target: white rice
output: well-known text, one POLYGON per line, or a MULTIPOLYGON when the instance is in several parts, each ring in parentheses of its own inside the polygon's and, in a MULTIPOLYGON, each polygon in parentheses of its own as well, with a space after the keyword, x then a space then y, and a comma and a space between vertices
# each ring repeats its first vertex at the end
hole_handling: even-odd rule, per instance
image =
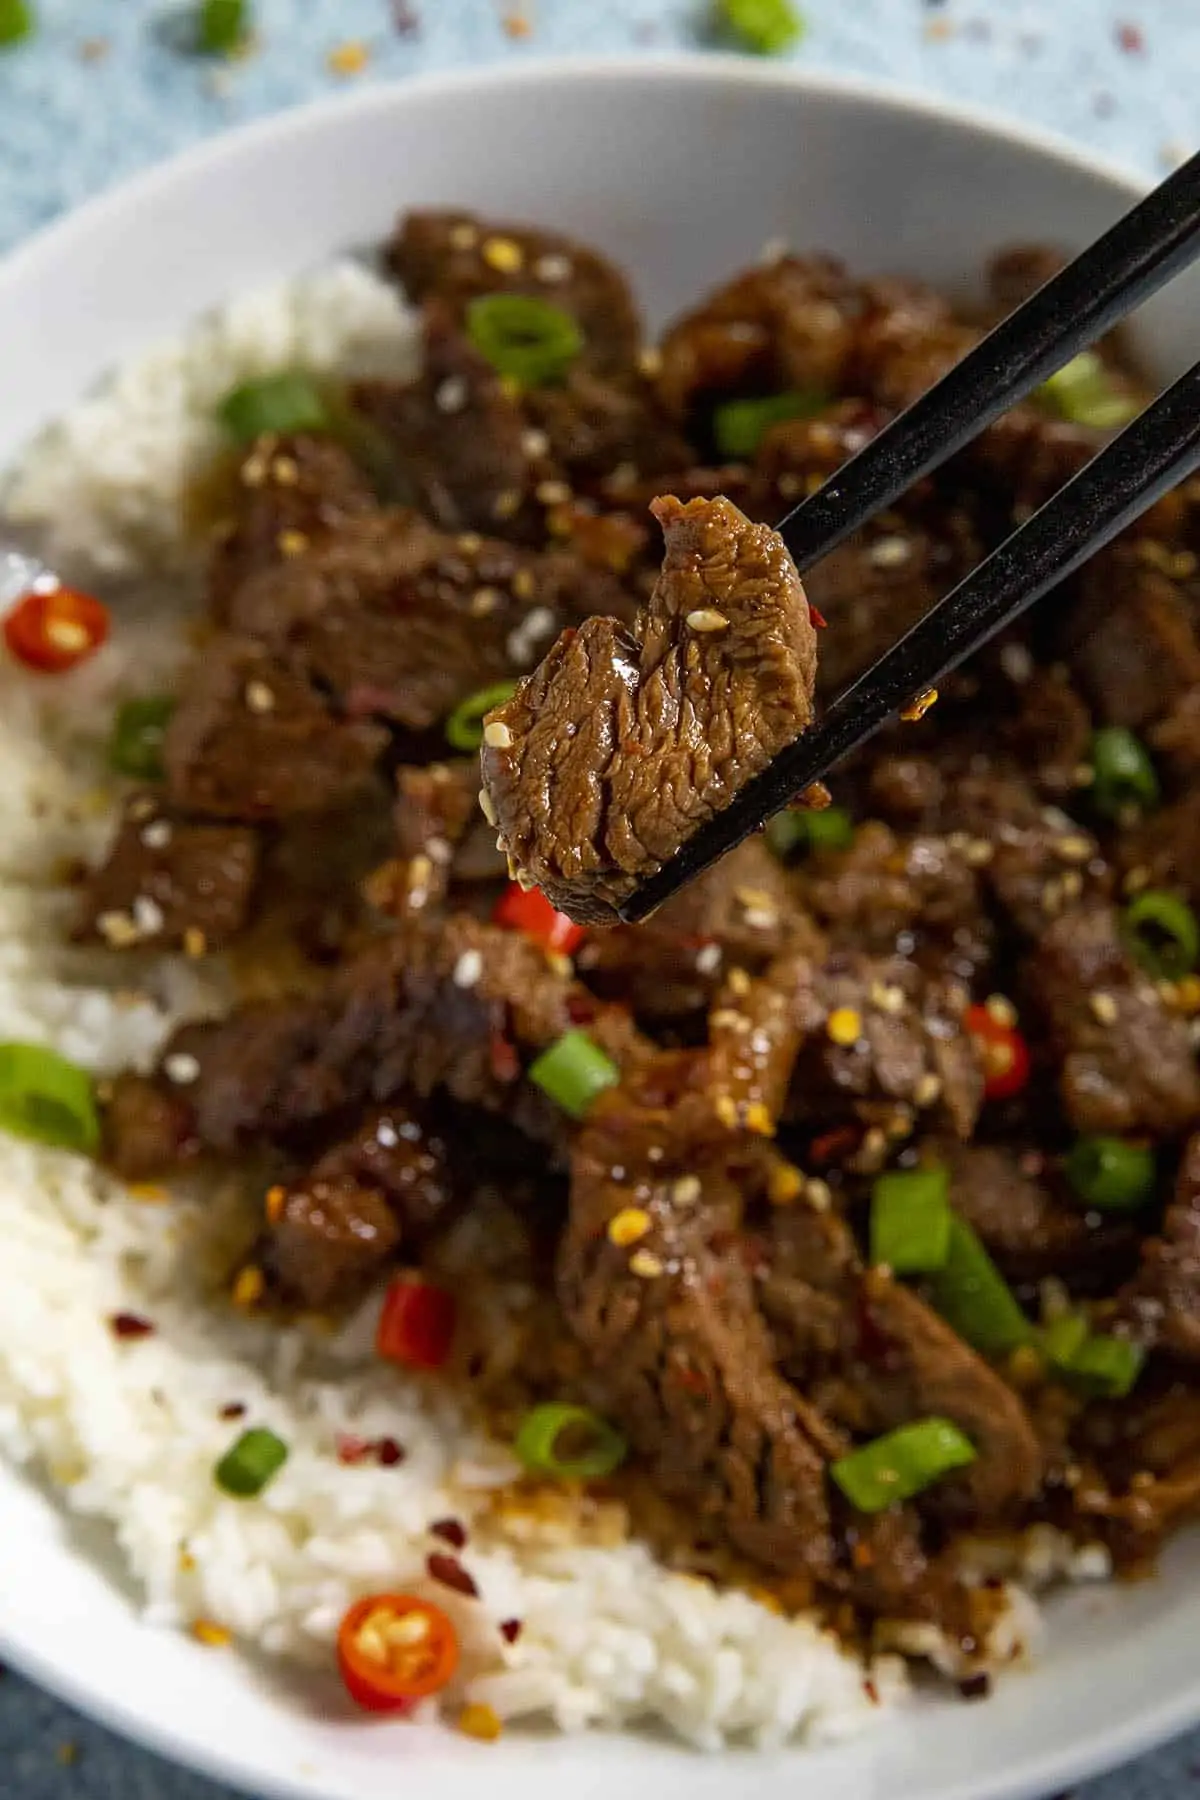
MULTIPOLYGON (((235 1311, 210 1282, 207 1249, 239 1210, 221 1196, 180 1190, 151 1204, 85 1162, 0 1135, 0 1452, 35 1469, 74 1511, 108 1521, 151 1619, 171 1628, 210 1622, 265 1653, 327 1665, 339 1619, 355 1597, 385 1588, 429 1593, 455 1615, 466 1653, 449 1705, 478 1700, 506 1719, 547 1718, 565 1730, 659 1720, 696 1746, 840 1738, 863 1729, 904 1695, 907 1680, 898 1658, 882 1658, 869 1674, 811 1621, 783 1619, 753 1599, 665 1571, 626 1533, 620 1508, 562 1499, 534 1509, 505 1492, 515 1472, 508 1452, 482 1436, 449 1393, 380 1365, 371 1355, 372 1307, 331 1338, 299 1326, 285 1330, 235 1311), (243 1427, 219 1415, 233 1401, 288 1443, 288 1463, 256 1502, 228 1500, 213 1484, 213 1465, 243 1427), (429 1524, 452 1516, 471 1532, 463 1557, 481 1597, 463 1600, 428 1580, 429 1524), (339 1462, 340 1435, 397 1439, 408 1454, 398 1467, 339 1462), (153 1336, 119 1341, 107 1321, 121 1311, 153 1321, 153 1336), (509 1619, 522 1624, 512 1645, 498 1628, 509 1619)), ((412 368, 412 325, 389 286, 345 262, 321 274, 241 300, 135 363, 32 446, 7 490, 8 516, 37 531, 56 567, 151 582, 149 611, 118 615, 117 640, 80 673, 48 684, 0 666, 0 1038, 46 1042, 99 1073, 151 1061, 176 1020, 228 1002, 222 975, 173 959, 122 961, 66 947, 72 900, 59 886, 64 858, 95 855, 109 828, 113 803, 97 752, 121 692, 152 689, 180 656, 178 596, 189 587, 179 511, 186 482, 216 446, 212 407, 233 382, 282 366, 412 368)), ((1034 1603, 1019 1595, 1005 1651, 1019 1648, 1033 1622, 1034 1603)), ((1041 1559, 1065 1573, 1062 1549, 1040 1544, 1041 1559)), ((933 1640, 917 1648, 944 1662, 946 1648, 933 1640)))

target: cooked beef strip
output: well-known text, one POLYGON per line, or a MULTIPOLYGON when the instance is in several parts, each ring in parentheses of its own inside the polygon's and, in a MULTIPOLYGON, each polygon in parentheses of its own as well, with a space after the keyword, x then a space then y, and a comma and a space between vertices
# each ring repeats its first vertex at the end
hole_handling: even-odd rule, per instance
POLYGON ((260 868, 260 846, 256 832, 240 826, 208 823, 177 812, 150 790, 129 797, 104 861, 90 873, 84 891, 79 936, 118 948, 222 948, 245 927, 250 915, 260 868))
POLYGON ((1169 1010, 1154 984, 1135 967, 1121 942, 1116 912, 1109 906, 1099 904, 1071 909, 1046 925, 1023 970, 1030 1003, 1043 1014, 1052 1049, 1060 1062, 1060 1094, 1067 1117, 1080 1132, 1141 1133, 1170 1136, 1188 1131, 1200 1117, 1200 1081, 1185 1019, 1169 1010))
POLYGON ((203 816, 251 823, 284 819, 300 814, 329 811, 349 802, 369 784, 386 740, 383 731, 370 723, 340 718, 311 684, 265 647, 247 638, 228 635, 212 640, 184 675, 177 705, 166 729, 163 751, 168 793, 174 806, 203 816))
POLYGON ((395 1102, 369 1112, 349 1137, 340 1139, 303 1174, 269 1195, 268 1224, 257 1258, 273 1290, 288 1302, 318 1309, 341 1305, 358 1297, 401 1244, 409 1254, 448 1214, 456 1201, 444 1142, 411 1105, 395 1102))
POLYGON ((584 365, 571 368, 562 383, 528 389, 522 397, 522 410, 532 429, 544 433, 550 457, 572 483, 594 490, 618 467, 627 478, 644 479, 687 465, 690 447, 663 415, 653 388, 645 378, 633 374, 619 381, 603 377, 584 365))
POLYGON ((1099 722, 1142 730, 1169 712, 1188 690, 1200 684, 1200 651, 1189 606, 1177 583, 1142 558, 1138 545, 1121 540, 1093 558, 1080 575, 1078 596, 1065 622, 1062 632, 1073 672, 1094 705, 1099 722))
POLYGON ((347 451, 334 438, 309 434, 265 435, 256 440, 239 464, 232 498, 232 515, 218 521, 208 568, 209 609, 220 624, 227 622, 232 595, 249 576, 298 555, 349 519, 374 510, 376 502, 366 478, 347 451))
POLYGON ((1118 1313, 1130 1334, 1149 1347, 1162 1349, 1189 1363, 1200 1362, 1200 1134, 1188 1140, 1179 1168, 1173 1198, 1164 1215, 1161 1232, 1144 1240, 1140 1270, 1118 1295, 1118 1313))
POLYGON ((1083 900, 1102 899, 1112 890, 1112 874, 1093 835, 1058 808, 1041 803, 1022 775, 1005 762, 984 757, 973 761, 948 788, 944 817, 979 846, 983 881, 1002 913, 1021 935, 1036 940, 1051 920, 1083 900))
POLYGON ((1004 723, 1003 734, 1006 747, 1042 793, 1067 805, 1078 801, 1080 771, 1089 763, 1092 726, 1090 712, 1061 666, 1034 669, 1016 688, 1016 715, 1004 723))
POLYGON ((387 250, 388 263, 412 299, 420 302, 434 295, 462 319, 471 300, 483 294, 504 293, 532 296, 568 312, 579 323, 584 339, 581 362, 601 374, 618 375, 634 370, 640 345, 640 326, 628 284, 621 272, 598 252, 566 236, 527 225, 484 220, 463 210, 415 210, 405 214, 387 250))
POLYGON ((476 761, 464 758, 448 762, 402 766, 396 773, 395 846, 403 878, 398 886, 412 905, 414 893, 421 893, 420 906, 429 906, 440 900, 453 885, 483 883, 504 879, 505 863, 479 807, 479 771, 476 761))
POLYGON ((1120 862, 1133 883, 1128 891, 1132 893, 1134 887, 1166 887, 1180 891, 1193 906, 1200 904, 1200 785, 1122 832, 1119 844, 1120 862))
POLYGON ((747 521, 729 501, 656 502, 667 541, 663 571, 648 607, 630 636, 610 619, 592 619, 559 640, 539 669, 491 719, 482 757, 483 774, 504 846, 519 870, 535 881, 559 908, 582 922, 613 923, 616 906, 811 722, 816 637, 801 584, 778 536, 747 521))

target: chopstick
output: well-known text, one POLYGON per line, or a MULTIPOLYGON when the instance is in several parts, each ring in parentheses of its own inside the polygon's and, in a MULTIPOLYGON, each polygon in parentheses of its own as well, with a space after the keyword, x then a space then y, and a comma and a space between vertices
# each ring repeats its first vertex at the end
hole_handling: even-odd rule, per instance
POLYGON ((904 637, 834 702, 817 727, 788 746, 627 900, 619 912, 624 923, 637 923, 754 831, 916 696, 922 694, 1104 546, 1172 487, 1200 467, 1200 362, 1147 409, 910 630, 904 637))
POLYGON ((1157 290, 1200 254, 1200 156, 1198 152, 996 327, 970 353, 841 468, 816 493, 791 510, 777 526, 801 574, 923 476, 934 469, 1157 290))

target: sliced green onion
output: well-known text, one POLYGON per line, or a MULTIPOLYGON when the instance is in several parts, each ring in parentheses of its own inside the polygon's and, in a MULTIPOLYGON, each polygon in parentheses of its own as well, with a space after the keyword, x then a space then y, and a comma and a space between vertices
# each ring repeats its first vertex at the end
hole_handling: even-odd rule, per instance
POLYGON ((116 772, 141 780, 157 780, 163 776, 162 747, 166 726, 175 708, 176 701, 168 696, 148 696, 122 703, 117 712, 109 748, 109 763, 116 772))
POLYGON ((289 1448, 276 1434, 265 1428, 251 1428, 242 1433, 217 1464, 214 1473, 215 1484, 228 1495, 239 1498, 251 1498, 260 1494, 287 1460, 289 1448))
POLYGON ((1160 800, 1160 786, 1154 765, 1146 748, 1134 733, 1122 727, 1105 727, 1092 735, 1090 754, 1093 777, 1090 793, 1094 808, 1105 817, 1116 818, 1129 809, 1144 811, 1153 809, 1160 800))
POLYGON ((445 736, 452 747, 465 752, 478 750, 483 743, 483 720, 488 712, 508 702, 516 692, 517 682, 496 683, 469 696, 459 703, 448 717, 445 726, 445 736))
POLYGON ((948 1419, 932 1417, 895 1429, 830 1464, 830 1475, 847 1498, 858 1511, 873 1514, 919 1493, 946 1474, 974 1463, 977 1453, 971 1441, 948 1419))
POLYGON ((801 850, 840 850, 848 848, 854 841, 854 825, 851 816, 843 807, 830 806, 821 810, 806 808, 789 808, 775 815, 766 826, 767 845, 781 861, 787 861, 801 850))
POLYGON ((948 1257, 952 1216, 948 1201, 948 1174, 943 1167, 891 1171, 878 1177, 873 1185, 870 1218, 871 1262, 889 1267, 897 1274, 923 1274, 942 1269, 948 1257))
POLYGON ((1084 1343, 1089 1333, 1087 1319, 1079 1312, 1066 1312, 1042 1327, 1041 1334, 1041 1344, 1045 1357, 1051 1364, 1060 1369, 1068 1365, 1084 1343))
POLYGON ((551 1099, 574 1118, 582 1118, 599 1093, 618 1082, 620 1075, 618 1068, 584 1031, 573 1028, 535 1060, 528 1071, 530 1079, 551 1099))
POLYGON ((1120 1399, 1130 1394, 1142 1368, 1145 1354, 1141 1346, 1127 1339, 1101 1334, 1088 1334, 1070 1356, 1057 1364, 1063 1377, 1090 1397, 1120 1399))
POLYGON ((803 16, 788 0, 716 0, 716 19, 719 30, 734 39, 740 47, 757 54, 766 55, 780 54, 794 46, 802 37, 805 27, 803 16))
POLYGON ((93 1153, 100 1143, 100 1130, 90 1074, 46 1047, 18 1042, 0 1043, 0 1128, 14 1135, 80 1153, 93 1153))
POLYGON ((201 0, 197 23, 198 48, 205 54, 227 55, 236 51, 246 38, 248 29, 247 0, 201 0))
POLYGON ((277 374, 246 382, 232 389, 218 405, 218 418, 231 434, 241 442, 250 443, 265 433, 281 434, 308 431, 320 431, 328 428, 330 415, 318 387, 310 377, 301 371, 284 371, 277 374))
POLYGON ((535 1407, 523 1420, 514 1443, 515 1454, 529 1471, 566 1480, 589 1480, 603 1478, 616 1470, 624 1461, 629 1450, 625 1439, 613 1426, 589 1408, 563 1403, 548 1403, 535 1407))
POLYGON ((1155 979, 1175 980, 1193 970, 1200 955, 1200 926, 1192 909, 1181 899, 1166 890, 1146 890, 1138 895, 1125 909, 1122 920, 1122 932, 1128 948, 1139 965, 1155 979))
POLYGON ((730 460, 748 460, 753 457, 767 432, 775 424, 796 418, 812 417, 827 404, 827 397, 814 391, 790 390, 775 395, 758 398, 732 400, 715 406, 712 423, 715 445, 721 456, 730 460))
POLYGON ((935 1308, 960 1337, 985 1355, 1003 1355, 1032 1339, 1032 1326, 973 1228, 956 1216, 951 1222, 946 1262, 933 1278, 932 1295, 935 1308))
POLYGON ((1096 352, 1084 350, 1045 381, 1039 392, 1052 409, 1070 423, 1102 429, 1114 428, 1128 423, 1140 410, 1139 403, 1132 397, 1123 393, 1115 386, 1111 373, 1096 352))
POLYGON ((1151 1198, 1155 1188, 1156 1163, 1153 1151, 1146 1145, 1130 1143, 1120 1138, 1108 1136, 1083 1136, 1078 1139, 1066 1158, 1065 1171, 1072 1189, 1089 1206, 1099 1211, 1122 1212, 1137 1210, 1151 1198))
POLYGON ((25 40, 33 34, 36 22, 33 10, 26 0, 0 0, 0 48, 9 48, 25 40))
POLYGON ((524 387, 539 387, 561 381, 584 347, 584 337, 576 320, 564 310, 538 298, 515 294, 492 294, 475 298, 467 308, 467 333, 472 343, 499 374, 513 379, 524 387))

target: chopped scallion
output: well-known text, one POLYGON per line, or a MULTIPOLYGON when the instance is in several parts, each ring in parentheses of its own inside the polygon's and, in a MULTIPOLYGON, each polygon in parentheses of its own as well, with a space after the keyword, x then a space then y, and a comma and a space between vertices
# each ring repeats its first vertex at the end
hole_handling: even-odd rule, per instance
POLYGON ((954 1217, 951 1222, 946 1262, 933 1278, 932 1296, 935 1308, 960 1337, 985 1355, 1002 1355, 1031 1340, 1032 1327, 1002 1275, 973 1229, 962 1218, 954 1217))
POLYGON ((948 1419, 931 1417, 906 1425, 876 1439, 832 1463, 829 1474, 857 1511, 874 1514, 921 1492, 944 1475, 974 1463, 977 1453, 969 1439, 948 1419))
POLYGON ((573 1028, 535 1060, 528 1071, 530 1079, 566 1112, 577 1119, 583 1116, 599 1093, 618 1082, 621 1076, 618 1068, 584 1031, 573 1028))
POLYGON ((842 807, 830 806, 820 810, 800 807, 786 809, 773 816, 766 826, 767 845, 781 861, 786 861, 799 852, 811 850, 840 850, 848 848, 854 841, 854 825, 850 814, 842 807))
POLYGON ((878 1177, 873 1185, 870 1218, 871 1259, 875 1264, 888 1266, 897 1274, 923 1274, 942 1269, 948 1256, 952 1215, 948 1201, 948 1175, 943 1167, 890 1171, 878 1177))
POLYGON ((622 1464, 629 1450, 625 1439, 612 1425, 586 1407, 563 1403, 548 1403, 535 1407, 522 1421, 514 1443, 516 1455, 529 1471, 568 1480, 592 1480, 607 1476, 622 1464))
POLYGON ((235 1498, 252 1498, 261 1493, 287 1460, 289 1448, 276 1434, 265 1428, 251 1428, 242 1433, 217 1464, 214 1473, 215 1484, 225 1493, 235 1498))
POLYGON ((1088 1334, 1072 1353, 1056 1363, 1064 1379, 1090 1397, 1120 1399, 1128 1395, 1137 1381, 1145 1355, 1141 1346, 1127 1339, 1103 1334, 1088 1334))
POLYGON ((1109 369, 1094 351, 1083 351, 1045 381, 1039 392, 1051 409, 1068 422, 1098 429, 1113 429, 1128 423, 1140 410, 1136 400, 1118 388, 1109 369))
POLYGON ((1090 792, 1092 806, 1104 817, 1116 819, 1128 810, 1145 811, 1155 808, 1160 798, 1160 786, 1154 765, 1146 748, 1134 733, 1123 727, 1104 727, 1092 735, 1090 755, 1093 777, 1090 792))
POLYGON ((812 417, 827 403, 825 396, 813 391, 790 390, 766 397, 731 400, 715 406, 712 424, 714 441, 720 456, 730 460, 749 460, 755 455, 765 435, 772 426, 790 419, 812 417))
POLYGON ((197 35, 198 47, 203 53, 213 55, 228 55, 234 53, 246 39, 248 28, 248 0, 201 0, 197 22, 197 35))
POLYGON ((162 747, 165 730, 176 704, 170 696, 149 696, 123 702, 117 711, 109 749, 109 761, 115 771, 138 780, 158 780, 163 776, 162 747))
POLYGON ((1087 1205, 1099 1211, 1117 1212, 1136 1211, 1153 1196, 1157 1168, 1154 1153, 1148 1145, 1131 1143, 1115 1136, 1081 1136, 1066 1156, 1065 1171, 1072 1189, 1087 1205))
POLYGON ((0 1128, 14 1135, 80 1153, 93 1153, 100 1143, 100 1128, 94 1100, 92 1079, 86 1071, 46 1047, 18 1042, 0 1043, 0 1128))
POLYGON ((453 748, 466 752, 478 751, 483 741, 483 721, 488 712, 503 705, 512 698, 516 691, 517 683, 509 681, 496 683, 468 696, 456 706, 446 720, 445 733, 447 740, 453 748))
POLYGON ((731 38, 742 48, 759 55, 778 55, 793 47, 802 37, 805 27, 803 16, 788 0, 716 0, 716 23, 720 34, 731 38))
POLYGON ((1138 894, 1125 909, 1122 919, 1122 934, 1133 957, 1148 974, 1158 980, 1176 980, 1194 969, 1200 954, 1200 923, 1187 903, 1169 891, 1149 889, 1138 894))
POLYGON ((33 35, 36 21, 33 9, 27 0, 0 0, 0 49, 11 48, 33 35))
POLYGON ((561 381, 584 347, 584 337, 575 319, 564 310, 538 298, 516 294, 495 294, 479 296, 467 308, 467 334, 476 348, 500 375, 510 378, 523 387, 540 387, 561 381))
POLYGON ((329 413, 318 387, 310 377, 301 371, 285 371, 246 382, 232 389, 218 405, 218 419, 239 442, 249 444, 265 433, 279 434, 326 430, 329 424, 329 413))

